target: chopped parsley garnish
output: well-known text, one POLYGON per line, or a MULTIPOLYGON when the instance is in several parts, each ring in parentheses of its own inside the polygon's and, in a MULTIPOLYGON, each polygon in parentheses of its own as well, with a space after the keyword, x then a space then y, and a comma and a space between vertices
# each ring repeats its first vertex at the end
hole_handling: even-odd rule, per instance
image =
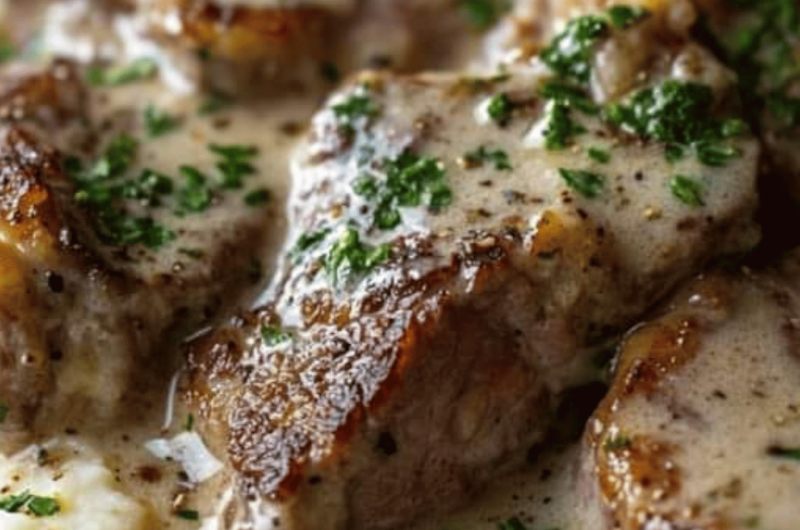
POLYGON ((572 188, 584 197, 591 198, 595 197, 600 194, 603 189, 605 182, 604 177, 597 173, 584 170, 573 170, 560 168, 559 172, 562 178, 568 186, 572 188))
POLYGON ((175 234, 149 217, 131 217, 121 205, 123 199, 139 200, 147 206, 157 206, 160 202, 160 197, 172 192, 172 184, 169 179, 151 170, 144 169, 138 180, 120 180, 134 162, 139 144, 133 137, 123 133, 112 139, 99 160, 94 163, 88 171, 82 172, 80 162, 75 158, 65 159, 64 169, 75 182, 77 190, 75 196, 76 202, 90 208, 94 214, 94 223, 97 234, 103 242, 111 244, 143 244, 151 248, 157 248, 167 243, 175 238, 175 234))
POLYGON ((738 147, 733 145, 706 141, 696 143, 695 149, 698 158, 703 164, 714 167, 720 167, 725 165, 731 160, 742 156, 742 150, 738 147))
POLYGON ((158 72, 158 65, 156 61, 150 58, 145 57, 141 57, 126 65, 107 68, 96 66, 87 69, 87 81, 91 84, 96 86, 101 85, 115 86, 152 78, 158 72))
POLYGON ((351 126, 357 118, 366 118, 368 119, 376 117, 380 114, 380 110, 376 104, 369 95, 363 94, 353 94, 340 103, 333 105, 331 109, 339 122, 344 125, 351 126))
POLYGON ((493 0, 460 0, 459 5, 461 12, 468 22, 474 27, 481 30, 487 29, 493 25, 497 20, 498 16, 498 7, 493 0))
POLYGON ((675 175, 670 180, 670 187, 673 195, 679 200, 685 204, 694 207, 698 207, 704 205, 703 196, 703 186, 697 180, 681 175, 675 175))
POLYGON ((514 517, 497 523, 498 530, 529 530, 518 518, 514 517))
POLYGON ((258 150, 256 146, 237 144, 227 145, 215 144, 209 144, 209 150, 218 155, 226 159, 233 160, 248 160, 258 155, 258 150))
POLYGON ((590 66, 591 54, 598 40, 606 36, 609 30, 608 23, 601 17, 590 15, 576 18, 568 22, 564 30, 554 38, 548 46, 541 51, 540 57, 555 73, 564 78, 570 78, 582 83, 588 82, 590 78, 590 66))
POLYGON ((545 140, 545 147, 549 150, 557 150, 566 148, 570 146, 574 143, 574 137, 587 131, 585 127, 573 120, 568 107, 551 101, 547 104, 545 117, 546 123, 543 133, 545 140))
POLYGON ((487 113, 490 118, 502 128, 510 123, 514 108, 514 104, 506 93, 502 92, 493 96, 489 101, 487 107, 487 113))
POLYGON ((262 326, 261 331, 261 335, 264 345, 271 347, 285 342, 291 341, 292 336, 280 328, 275 326, 262 326))
POLYGON ((605 164, 609 162, 611 158, 611 153, 607 150, 595 147, 589 147, 587 151, 587 155, 593 160, 599 163, 605 164))
POLYGON ((645 9, 639 6, 617 5, 608 9, 607 13, 613 25, 617 29, 626 29, 648 16, 649 12, 645 9))
POLYGON ((507 153, 500 149, 492 150, 488 149, 485 145, 481 145, 478 149, 468 152, 463 157, 466 163, 473 167, 481 166, 485 163, 489 163, 493 164, 494 168, 499 171, 509 171, 513 169, 507 153))
POLYGON ((386 244, 371 246, 361 242, 358 231, 352 227, 348 227, 342 235, 334 244, 329 251, 325 259, 325 269, 334 284, 338 283, 343 278, 348 278, 354 275, 365 273, 389 259, 391 253, 390 246, 386 244))
POLYGON ((776 445, 774 445, 767 448, 767 454, 770 456, 800 461, 800 447, 789 448, 776 445))
POLYGON ((552 81, 545 84, 540 90, 540 94, 545 98, 551 100, 557 104, 576 109, 588 115, 594 115, 599 112, 599 108, 590 98, 582 88, 559 82, 552 81))
POLYGON ((540 90, 540 94, 549 100, 546 107, 544 135, 546 148, 550 150, 564 149, 574 143, 574 137, 585 132, 587 129, 572 119, 571 109, 576 109, 588 115, 596 115, 599 110, 597 106, 581 88, 560 82, 548 82, 540 90))
POLYGON ((176 233, 157 223, 151 217, 131 217, 121 210, 112 208, 99 212, 98 234, 106 243, 131 245, 140 243, 150 248, 156 249, 174 240, 176 233))
POLYGON ((677 159, 677 148, 690 146, 695 149, 701 162, 715 166, 721 165, 731 159, 741 155, 741 150, 731 146, 721 145, 722 140, 742 133, 744 128, 740 120, 722 119, 714 117, 710 114, 714 101, 713 93, 710 87, 696 83, 670 80, 651 88, 640 91, 630 98, 628 102, 613 105, 607 109, 607 117, 614 124, 640 136, 653 139, 668 144, 667 159, 673 161, 677 159))
POLYGON ((431 157, 421 157, 407 150, 394 159, 386 161, 383 167, 386 177, 384 181, 379 181, 377 177, 369 175, 362 175, 353 184, 354 193, 375 204, 374 223, 378 228, 386 230, 393 229, 403 221, 398 207, 417 207, 423 205, 436 211, 447 206, 452 202, 452 192, 447 184, 445 170, 440 161, 431 157))
POLYGON ((184 425, 184 430, 188 431, 192 431, 194 426, 195 420, 194 415, 190 413, 187 417, 186 421, 184 425))
POLYGON ((632 440, 628 436, 622 435, 618 435, 616 436, 607 438, 603 443, 603 447, 604 451, 609 452, 613 452, 628 449, 632 446, 632 440))
POLYGON ((120 176, 128 169, 135 159, 138 151, 138 141, 130 135, 125 133, 122 133, 114 137, 106 148, 102 157, 98 160, 90 171, 90 177, 96 179, 111 179, 120 176))
POLYGON ((0 402, 0 424, 2 424, 6 419, 9 411, 9 407, 6 403, 2 402, 0 402))
POLYGON ((260 188, 252 191, 248 193, 244 196, 244 201, 246 205, 255 207, 262 205, 270 201, 271 196, 270 191, 264 188, 260 188))
POLYGON ((152 105, 148 105, 144 112, 144 125, 148 136, 152 138, 160 136, 169 132, 177 128, 180 124, 180 120, 176 117, 162 110, 158 109, 152 105))
POLYGON ((237 189, 242 187, 242 178, 257 173, 255 167, 251 164, 251 160, 259 153, 255 146, 241 145, 228 145, 210 144, 209 149, 214 153, 223 158, 216 166, 220 172, 221 176, 221 186, 226 189, 237 189))
POLYGON ((36 517, 46 517, 51 516, 59 512, 61 508, 59 502, 54 498, 33 495, 26 491, 20 494, 7 496, 0 499, 0 510, 12 513, 16 513, 24 509, 30 514, 36 517))
POLYGON ((176 516, 181 519, 191 521, 198 521, 200 518, 199 511, 183 509, 176 512, 176 516))
POLYGON ((221 94, 212 93, 205 97, 205 99, 198 105, 197 112, 200 116, 214 114, 222 110, 231 104, 232 102, 231 98, 221 94))
POLYGON ((316 231, 303 233, 296 242, 291 252, 292 256, 298 256, 305 251, 317 246, 320 243, 330 234, 331 230, 330 228, 323 228, 316 231))
POLYGON ((149 168, 144 168, 141 173, 138 180, 133 180, 126 182, 122 185, 122 197, 140 201, 148 206, 154 207, 161 205, 161 197, 173 193, 173 183, 170 178, 149 168))
POLYGON ((186 185, 182 188, 178 190, 177 196, 178 204, 182 211, 196 213, 205 211, 211 205, 213 197, 210 189, 206 186, 207 178, 202 172, 193 166, 184 165, 179 167, 179 171, 184 177, 186 181, 186 185))
POLYGON ((684 154, 684 148, 680 146, 673 144, 666 144, 665 149, 664 155, 666 161, 671 164, 676 162, 683 158, 684 154))

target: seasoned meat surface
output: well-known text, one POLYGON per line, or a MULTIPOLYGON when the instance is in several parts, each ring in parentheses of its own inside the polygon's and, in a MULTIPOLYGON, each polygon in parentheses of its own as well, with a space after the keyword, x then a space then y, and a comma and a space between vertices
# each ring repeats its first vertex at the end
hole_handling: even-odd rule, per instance
MULTIPOLYGON (((642 140, 590 114, 580 117, 585 141, 556 148, 545 140, 554 105, 538 95, 552 78, 525 73, 480 79, 446 75, 395 76, 369 72, 329 99, 294 156, 289 242, 279 270, 259 309, 238 317, 189 345, 186 396, 208 441, 234 470, 232 504, 224 510, 226 524, 249 529, 261 518, 278 516, 282 528, 388 528, 460 503, 532 444, 542 440, 563 390, 585 380, 591 349, 630 322, 679 281, 716 255, 746 251, 758 239, 751 222, 758 146, 748 134, 734 139, 736 156, 716 167, 701 165, 693 155, 667 161, 662 142, 642 140), (702 200, 692 200, 676 185, 675 174, 703 175, 702 200), (605 162, 586 155, 586 144, 611 151, 605 162)), ((707 92, 714 102, 702 112, 724 117, 731 87, 723 74, 707 92)), ((668 63, 656 65, 650 81, 659 87, 677 87, 669 72, 688 75, 668 63)), ((698 50, 690 44, 674 47, 671 57, 677 63, 698 50)), ((695 75, 724 70, 705 54, 695 75)))
POLYGON ((593 528, 630 530, 653 529, 743 530, 748 528, 793 529, 797 527, 798 447, 800 440, 797 394, 800 377, 797 335, 800 256, 795 250, 774 266, 759 272, 709 273, 682 290, 659 317, 633 330, 621 348, 611 391, 587 427, 585 468, 590 511, 602 512, 604 523, 593 528))
MULTIPOLYGON (((270 207, 247 207, 242 201, 236 211, 210 208, 202 222, 194 222, 188 214, 177 220, 165 218, 164 207, 157 209, 120 197, 109 203, 102 202, 103 193, 122 193, 114 183, 130 176, 119 174, 104 175, 108 164, 120 164, 121 153, 101 155, 104 147, 92 122, 99 118, 105 126, 116 123, 95 108, 101 98, 84 88, 73 65, 60 61, 47 71, 5 72, 0 90, 0 262, 2 290, 0 317, 0 400, 9 417, 0 427, 0 448, 5 452, 65 425, 89 426, 117 416, 131 394, 149 388, 151 372, 141 368, 158 356, 163 370, 156 370, 158 383, 168 379, 179 360, 160 351, 211 319, 225 304, 225 296, 242 293, 252 285, 252 263, 271 234, 261 226, 273 211, 270 207), (69 154, 81 156, 93 170, 75 176, 69 154)), ((162 194, 158 201, 171 200, 162 194)))

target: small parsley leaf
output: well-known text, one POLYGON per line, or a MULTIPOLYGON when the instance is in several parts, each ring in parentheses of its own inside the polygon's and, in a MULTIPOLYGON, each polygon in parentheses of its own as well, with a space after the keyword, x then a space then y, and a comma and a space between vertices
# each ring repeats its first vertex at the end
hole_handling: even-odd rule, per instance
POLYGON ((584 197, 591 198, 595 197, 601 193, 605 184, 605 180, 603 176, 594 172, 583 170, 573 170, 560 168, 559 172, 562 178, 568 186, 572 188, 584 197))

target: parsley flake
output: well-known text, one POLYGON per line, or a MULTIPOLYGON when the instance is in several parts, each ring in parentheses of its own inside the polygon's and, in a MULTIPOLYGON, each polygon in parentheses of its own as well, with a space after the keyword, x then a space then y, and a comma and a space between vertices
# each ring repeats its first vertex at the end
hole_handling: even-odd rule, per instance
POLYGON ((480 166, 486 163, 492 163, 495 169, 499 171, 509 171, 513 169, 507 153, 501 149, 489 150, 485 145, 481 145, 478 149, 469 152, 464 155, 464 160, 469 166, 474 167, 480 166))
POLYGON ((446 174, 443 166, 439 160, 425 156, 421 157, 407 150, 394 159, 384 162, 383 169, 387 178, 381 182, 374 176, 362 175, 352 183, 354 193, 376 204, 373 216, 374 223, 379 229, 390 230, 399 225, 403 220, 398 207, 416 207, 424 205, 434 211, 448 206, 452 201, 452 192, 446 181, 446 174))
POLYGON ((97 66, 87 68, 86 77, 88 82, 93 85, 98 86, 104 85, 113 86, 121 85, 154 77, 158 70, 158 63, 151 58, 143 57, 134 60, 128 65, 105 68, 97 66))
POLYGON ((498 530, 528 530, 526 526, 516 517, 512 518, 498 522, 497 526, 498 530))
POLYGON ((36 517, 48 517, 53 515, 60 511, 61 507, 57 499, 49 497, 37 496, 26 491, 20 494, 14 495, 10 495, 0 499, 0 510, 15 514, 24 508, 30 514, 36 517))
POLYGON ((200 518, 199 512, 195 510, 182 509, 182 510, 177 511, 175 515, 179 518, 184 520, 193 521, 198 521, 200 518))
POLYGON ((599 163, 605 164, 609 162, 611 158, 611 153, 607 150, 595 147, 589 147, 587 151, 587 155, 593 160, 599 163))
POLYGON ((291 252, 291 255, 298 256, 305 251, 317 246, 320 243, 330 234, 331 229, 326 227, 312 232, 305 232, 299 236, 291 252))
POLYGON ((545 127, 543 131, 546 149, 551 150, 557 150, 564 149, 574 144, 574 137, 587 132, 586 128, 572 119, 570 109, 566 106, 551 101, 547 103, 545 118, 545 127))
POLYGON ((632 445, 632 440, 628 436, 622 435, 612 437, 608 437, 603 443, 603 448, 607 453, 629 449, 632 445))
POLYGON ((789 448, 777 445, 773 445, 767 448, 767 454, 771 456, 793 460, 797 460, 800 461, 800 447, 789 448))
POLYGON ((325 269, 335 285, 342 279, 365 273, 389 259, 391 253, 390 246, 386 244, 375 246, 369 246, 361 241, 357 230, 349 226, 330 249, 325 259, 325 269))
POLYGON ((607 13, 613 25, 617 29, 626 29, 647 17, 649 13, 647 10, 639 6, 617 5, 608 9, 607 13))
POLYGON ((606 36, 609 30, 608 23, 601 17, 591 15, 576 18, 567 23, 565 29, 554 38, 548 46, 544 48, 540 54, 542 61, 561 77, 573 79, 581 83, 587 83, 590 78, 590 66, 591 54, 598 40, 606 36))
POLYGON ((482 30, 488 29, 497 21, 498 15, 498 8, 492 0, 461 0, 459 3, 460 10, 464 17, 471 25, 477 29, 482 30))
POLYGON ((692 207, 704 206, 703 195, 703 186, 697 180, 681 175, 675 175, 670 180, 670 187, 673 195, 679 200, 685 204, 692 207))
POLYGON ((254 207, 262 205, 270 201, 271 196, 270 192, 265 188, 261 188, 252 191, 248 193, 244 196, 244 201, 246 205, 254 207))
POLYGON ((144 114, 144 123, 147 134, 150 138, 154 138, 172 131, 180 125, 180 120, 176 117, 162 110, 158 109, 152 105, 148 105, 145 109, 144 114))
POLYGON ((261 335, 264 345, 271 347, 292 340, 292 336, 277 326, 263 326, 261 329, 261 335))
POLYGON ((586 198, 593 198, 600 194, 605 184, 605 180, 602 175, 594 172, 583 170, 573 170, 560 168, 559 172, 562 178, 568 186, 572 188, 586 198))
POLYGON ((502 92, 493 96, 489 101, 486 109, 489 117, 500 126, 503 127, 509 124, 511 120, 514 108, 514 104, 506 93, 502 92))

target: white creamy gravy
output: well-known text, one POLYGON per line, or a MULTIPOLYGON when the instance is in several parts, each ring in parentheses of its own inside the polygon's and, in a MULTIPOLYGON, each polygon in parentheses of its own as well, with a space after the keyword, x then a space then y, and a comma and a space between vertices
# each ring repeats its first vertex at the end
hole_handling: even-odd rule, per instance
MULTIPOLYGON (((271 232, 259 254, 267 274, 281 247, 286 227, 284 206, 289 189, 288 159, 297 134, 321 103, 316 95, 303 95, 244 105, 234 105, 211 116, 197 116, 196 109, 204 97, 192 95, 175 95, 155 81, 96 91, 92 97, 93 123, 101 123, 106 117, 112 126, 98 142, 102 146, 114 131, 125 130, 141 138, 141 112, 149 102, 181 117, 182 124, 178 131, 141 143, 136 170, 146 166, 173 176, 180 164, 190 163, 205 172, 213 172, 214 159, 206 146, 211 142, 252 145, 258 147, 259 155, 255 162, 259 174, 249 178, 246 191, 262 186, 271 192, 269 224, 263 229, 271 232)), ((113 422, 75 422, 73 418, 52 422, 46 430, 38 433, 41 442, 60 437, 79 444, 100 455, 104 464, 112 473, 119 490, 140 502, 147 512, 153 528, 197 528, 199 523, 174 516, 177 509, 197 510, 202 517, 212 513, 226 478, 223 472, 195 489, 183 486, 180 465, 160 461, 143 447, 147 441, 159 437, 171 438, 184 430, 188 418, 177 398, 170 428, 162 430, 170 394, 170 382, 180 365, 179 344, 164 356, 164 365, 142 369, 153 372, 142 379, 150 382, 124 399, 129 412, 113 422)), ((573 465, 578 449, 573 447, 542 456, 535 465, 488 488, 485 496, 467 509, 442 520, 423 522, 418 530, 453 529, 471 530, 495 528, 498 521, 516 516, 533 529, 577 530, 573 516, 576 502, 573 465)), ((180 219, 156 217, 164 222, 177 222, 191 234, 181 247, 201 246, 204 226, 217 224, 226 217, 237 218, 243 216, 242 192, 232 192, 219 204, 202 216, 190 216, 180 219)), ((7 15, 15 34, 32 34, 45 1, 0 3, 0 14, 7 15)), ((151 266, 159 270, 187 259, 167 251, 151 266)), ((60 147, 69 148, 71 137, 63 136, 50 139, 60 147)), ((250 305, 256 293, 251 291, 238 301, 239 305, 250 305)), ((104 392, 103 386, 114 382, 90 381, 96 393, 104 392)))

